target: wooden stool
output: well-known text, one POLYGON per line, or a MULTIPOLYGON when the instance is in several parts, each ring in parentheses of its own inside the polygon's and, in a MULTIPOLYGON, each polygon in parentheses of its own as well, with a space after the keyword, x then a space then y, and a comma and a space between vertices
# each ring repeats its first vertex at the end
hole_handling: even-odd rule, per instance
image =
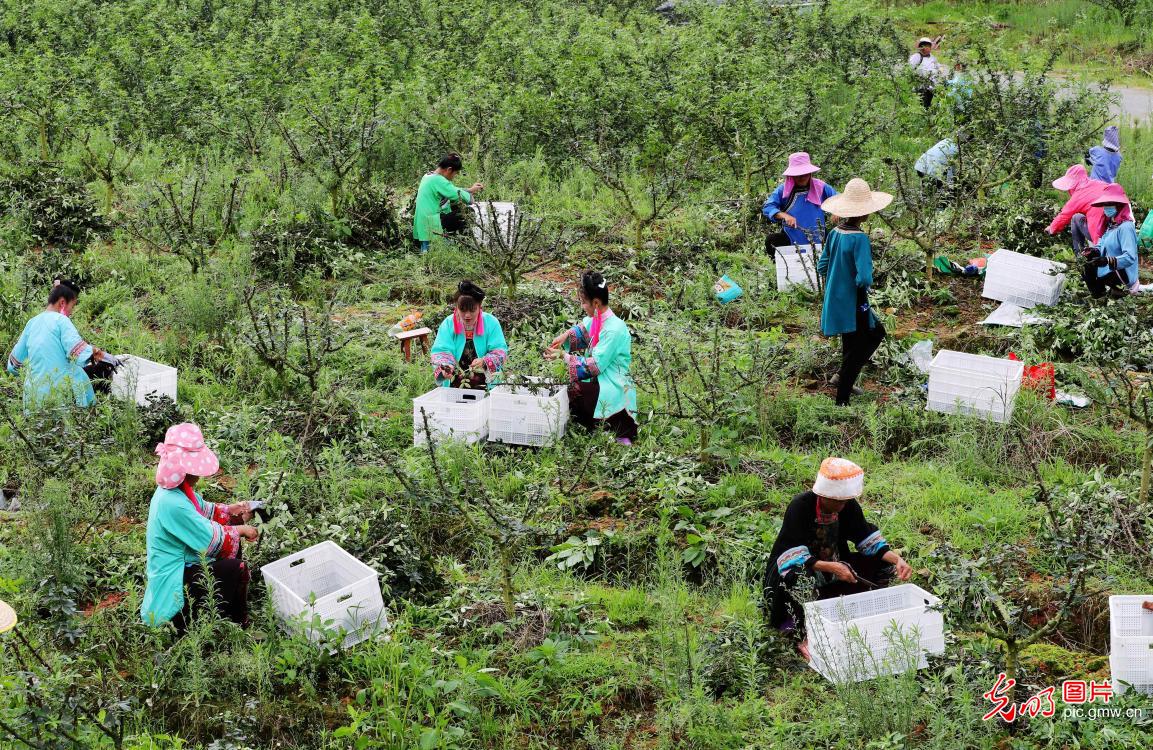
POLYGON ((411 362, 411 344, 414 339, 418 340, 424 352, 428 353, 429 350, 428 339, 431 329, 425 327, 407 331, 403 331, 395 337, 400 341, 404 357, 406 362, 411 362))

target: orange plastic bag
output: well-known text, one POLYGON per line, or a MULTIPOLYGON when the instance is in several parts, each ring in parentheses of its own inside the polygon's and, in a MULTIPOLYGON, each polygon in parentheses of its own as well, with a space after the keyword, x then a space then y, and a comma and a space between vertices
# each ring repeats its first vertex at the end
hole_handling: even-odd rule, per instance
MULTIPOLYGON (((1055 369, 1052 363, 1045 362, 1037 365, 1025 365, 1022 378, 1022 386, 1044 393, 1051 400, 1055 399, 1055 369)), ((1015 361, 1022 361, 1011 351, 1008 358, 1015 361)))

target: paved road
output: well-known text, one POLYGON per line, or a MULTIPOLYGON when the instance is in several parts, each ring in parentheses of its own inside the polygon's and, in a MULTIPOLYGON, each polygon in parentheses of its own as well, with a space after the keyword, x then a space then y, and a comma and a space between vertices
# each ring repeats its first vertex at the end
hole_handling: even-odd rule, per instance
POLYGON ((1120 97, 1119 103, 1113 107, 1114 113, 1124 119, 1148 120, 1153 112, 1153 89, 1119 86, 1113 86, 1111 90, 1120 97))

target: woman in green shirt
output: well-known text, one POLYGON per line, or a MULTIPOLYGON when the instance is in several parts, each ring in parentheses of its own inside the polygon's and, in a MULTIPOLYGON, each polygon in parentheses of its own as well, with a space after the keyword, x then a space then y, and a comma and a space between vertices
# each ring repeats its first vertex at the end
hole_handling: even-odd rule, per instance
POLYGON ((419 244, 422 253, 428 250, 432 237, 443 233, 441 216, 451 212, 453 201, 461 200, 471 204, 475 195, 481 191, 484 186, 479 182, 466 189, 456 187, 452 181, 459 173, 463 166, 460 154, 450 153, 440 160, 435 170, 425 175, 420 182, 416 199, 414 215, 414 237, 419 244))
POLYGON ((582 322, 557 336, 543 355, 550 360, 563 356, 570 378, 569 396, 570 412, 574 421, 590 429, 602 427, 614 433, 619 444, 630 445, 637 437, 638 428, 635 418, 637 411, 636 387, 631 377, 631 335, 626 324, 617 317, 609 307, 609 291, 607 282, 600 273, 586 271, 581 278, 580 303, 586 315, 582 322))

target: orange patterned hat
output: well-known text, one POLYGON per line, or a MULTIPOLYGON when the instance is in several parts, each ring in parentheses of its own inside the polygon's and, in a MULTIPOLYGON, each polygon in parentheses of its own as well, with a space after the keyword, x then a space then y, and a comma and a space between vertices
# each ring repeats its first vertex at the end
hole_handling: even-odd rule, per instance
POLYGON ((863 492, 863 481, 864 473, 862 468, 853 462, 843 458, 829 457, 822 462, 818 475, 812 489, 814 493, 825 498, 846 500, 859 498, 863 492))

